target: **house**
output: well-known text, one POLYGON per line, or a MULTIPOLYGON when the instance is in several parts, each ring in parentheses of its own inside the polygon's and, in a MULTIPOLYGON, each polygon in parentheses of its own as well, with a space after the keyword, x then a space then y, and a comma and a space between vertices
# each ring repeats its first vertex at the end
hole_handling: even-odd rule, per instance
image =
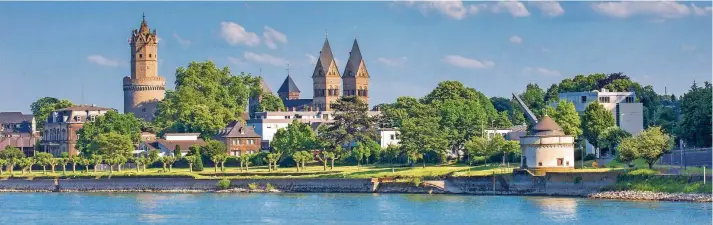
POLYGON ((91 105, 79 105, 57 110, 51 113, 48 117, 43 129, 40 145, 43 152, 51 153, 55 156, 60 156, 62 152, 66 152, 70 155, 78 155, 79 153, 75 146, 78 139, 77 131, 82 128, 84 123, 87 121, 94 121, 97 116, 100 116, 113 109, 91 105))
POLYGON ((34 116, 30 114, 24 114, 20 112, 0 112, 0 132, 23 133, 28 133, 35 134, 36 128, 36 122, 34 116))
POLYGON ((520 138, 520 144, 523 153, 521 157, 521 167, 532 171, 538 174, 549 171, 565 171, 574 169, 575 160, 574 159, 574 137, 565 135, 561 127, 552 119, 546 115, 532 128, 531 134, 520 138))
POLYGON ((140 139, 143 141, 155 141, 156 139, 156 134, 148 132, 142 132, 140 135, 140 139))
POLYGON ((400 133, 398 129, 399 128, 380 128, 382 129, 378 129, 378 130, 380 137, 380 144, 382 149, 386 148, 390 145, 399 146, 400 142, 400 133))
POLYGON ((6 147, 10 146, 15 147, 23 151, 26 156, 34 156, 35 147, 37 140, 40 140, 36 136, 30 133, 18 133, 4 132, 0 132, 0 151, 4 150, 6 147))
MULTIPOLYGON (((643 131, 643 104, 637 101, 635 92, 611 92, 606 89, 602 89, 589 92, 568 92, 559 94, 559 99, 569 101, 574 103, 577 112, 583 115, 586 108, 590 103, 596 102, 612 113, 615 120, 615 124, 623 130, 635 135, 643 131)), ((586 149, 587 153, 595 154, 597 158, 608 155, 608 153, 596 151, 592 145, 587 142, 586 149)), ((556 107, 558 103, 553 103, 552 106, 556 107)))
POLYGON ((200 133, 165 133, 162 139, 152 140, 154 141, 148 140, 142 141, 139 145, 138 150, 134 151, 134 154, 142 154, 147 152, 151 150, 159 150, 159 156, 173 156, 174 152, 177 147, 180 149, 182 156, 186 155, 189 151, 190 147, 194 146, 205 146, 207 143, 203 139, 199 138, 200 133))
POLYGON ((234 121, 230 123, 216 134, 215 139, 222 142, 226 145, 228 155, 233 156, 239 156, 243 154, 250 154, 259 152, 261 148, 261 136, 256 133, 254 126, 247 126, 239 121, 234 121))

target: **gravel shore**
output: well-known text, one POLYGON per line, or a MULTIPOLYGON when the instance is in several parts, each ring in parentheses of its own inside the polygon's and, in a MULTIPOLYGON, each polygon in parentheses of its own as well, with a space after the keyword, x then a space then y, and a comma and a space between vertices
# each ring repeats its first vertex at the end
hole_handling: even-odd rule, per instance
POLYGON ((699 202, 712 202, 713 200, 711 194, 685 193, 662 193, 658 192, 638 191, 609 191, 605 192, 602 192, 591 194, 587 197, 595 199, 610 199, 633 200, 639 200, 662 201, 676 201, 699 202))

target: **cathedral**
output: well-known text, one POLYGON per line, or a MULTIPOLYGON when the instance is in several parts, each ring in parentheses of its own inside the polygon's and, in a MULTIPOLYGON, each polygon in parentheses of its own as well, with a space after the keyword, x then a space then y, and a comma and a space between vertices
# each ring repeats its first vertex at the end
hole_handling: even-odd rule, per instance
MULTIPOLYGON (((358 44, 357 39, 354 40, 350 55, 342 74, 340 72, 333 55, 328 39, 325 38, 325 41, 319 55, 312 75, 313 85, 313 98, 309 99, 304 99, 300 98, 300 90, 292 79, 291 74, 288 72, 287 76, 277 92, 288 111, 331 111, 331 103, 335 102, 342 96, 357 96, 364 102, 368 104, 369 98, 369 75, 358 44)), ((262 89, 269 90, 266 86, 262 89)))
POLYGON ((124 104, 124 113, 132 113, 138 118, 148 121, 152 121, 156 110, 158 102, 164 98, 165 94, 165 78, 158 75, 158 57, 157 53, 158 47, 158 39, 156 35, 156 30, 150 31, 144 15, 139 29, 133 29, 129 42, 131 53, 131 58, 130 62, 131 68, 131 75, 123 78, 124 104))

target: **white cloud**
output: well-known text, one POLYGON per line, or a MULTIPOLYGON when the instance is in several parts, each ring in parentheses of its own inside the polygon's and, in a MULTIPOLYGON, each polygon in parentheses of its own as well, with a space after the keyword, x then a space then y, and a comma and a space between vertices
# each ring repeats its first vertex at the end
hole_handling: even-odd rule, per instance
POLYGON ((405 64, 407 60, 407 57, 389 58, 379 57, 381 58, 377 58, 378 61, 389 66, 401 66, 405 64))
POLYGON ((238 58, 230 57, 231 56, 227 57, 229 59, 227 60, 231 62, 231 63, 240 65, 245 63, 242 59, 238 58))
POLYGON ((467 58, 462 56, 456 55, 446 55, 442 60, 446 63, 457 67, 471 69, 477 69, 490 68, 496 65, 493 61, 486 61, 488 60, 480 61, 475 59, 467 58))
POLYGON ((693 3, 691 3, 690 6, 695 15, 702 16, 704 16, 709 13, 713 11, 713 7, 709 6, 705 7, 698 7, 693 3))
POLYGON ((517 36, 511 36, 509 39, 510 42, 516 44, 520 44, 524 41, 523 40, 521 37, 517 36))
POLYGON ((505 13, 505 12, 509 13, 514 17, 526 17, 530 16, 530 13, 523 3, 516 1, 502 1, 495 3, 491 8, 492 12, 495 13, 505 13))
POLYGON ((121 65, 121 62, 117 60, 112 60, 100 55, 91 55, 87 57, 87 60, 92 63, 102 66, 109 67, 117 67, 121 65))
POLYGON ((672 1, 660 1, 658 2, 607 2, 593 3, 592 7, 595 12, 612 17, 619 18, 625 18, 637 15, 648 15, 666 18, 677 18, 689 15, 691 11, 688 6, 678 2, 672 1))
POLYGON ((306 53, 305 55, 308 59, 310 64, 315 65, 317 62, 318 61, 316 56, 312 55, 313 54, 306 53))
POLYGON ((263 38, 267 47, 271 49, 277 49, 277 43, 279 43, 283 44, 287 43, 287 36, 282 33, 270 27, 264 25, 263 38))
POLYGON ((560 76, 561 74, 559 71, 555 70, 551 70, 546 68, 538 67, 534 68, 530 67, 525 67, 523 70, 523 72, 528 73, 535 73, 546 76, 560 76))
POLYGON ((185 48, 191 45, 191 41, 186 39, 181 38, 180 36, 175 33, 174 32, 173 36, 179 44, 185 48))
POLYGON ((244 55, 245 60, 263 64, 267 64, 275 66, 281 66, 286 67, 289 62, 285 59, 267 54, 261 54, 245 51, 243 57, 244 55))
POLYGON ((439 12, 448 17, 457 20, 461 20, 465 18, 470 14, 475 14, 479 12, 481 8, 485 6, 484 4, 472 5, 467 6, 461 1, 428 1, 418 2, 411 1, 407 2, 407 4, 412 6, 416 5, 425 13, 431 10, 439 11, 439 12))
POLYGON ((238 24, 233 22, 221 22, 221 36, 228 44, 233 45, 244 44, 248 46, 256 46, 260 44, 260 39, 256 33, 246 31, 245 28, 238 24))
POLYGON ((537 2, 533 1, 534 2, 528 2, 538 8, 542 13, 548 16, 553 17, 559 16, 564 14, 564 10, 561 6, 557 1, 539 1, 537 2))

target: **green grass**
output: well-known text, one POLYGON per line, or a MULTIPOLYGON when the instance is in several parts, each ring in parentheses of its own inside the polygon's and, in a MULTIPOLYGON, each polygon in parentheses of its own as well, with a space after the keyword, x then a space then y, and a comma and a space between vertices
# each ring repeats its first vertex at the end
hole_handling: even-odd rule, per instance
POLYGON ((701 181, 691 182, 688 177, 682 176, 656 176, 657 171, 648 169, 639 169, 637 170, 631 171, 619 177, 616 184, 612 189, 617 190, 625 190, 646 191, 672 193, 710 193, 713 191, 713 187, 710 182, 705 184, 701 181))

